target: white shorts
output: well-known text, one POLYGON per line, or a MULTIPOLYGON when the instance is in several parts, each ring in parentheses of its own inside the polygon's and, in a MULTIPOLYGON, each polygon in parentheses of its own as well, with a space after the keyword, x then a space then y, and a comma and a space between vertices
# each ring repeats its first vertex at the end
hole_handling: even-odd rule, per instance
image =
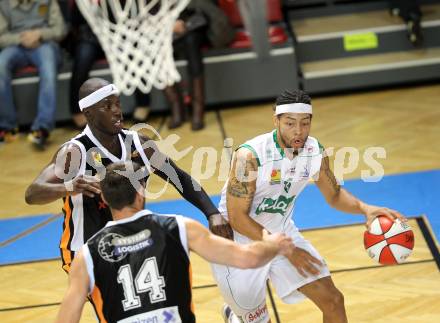
POLYGON ((331 275, 323 259, 309 241, 305 240, 299 232, 296 232, 292 235, 293 243, 298 247, 306 250, 313 256, 323 262, 323 264, 318 275, 310 275, 303 277, 289 261, 283 256, 277 256, 270 262, 262 267, 254 269, 241 269, 214 264, 211 265, 214 277, 220 289, 222 295, 225 301, 232 309, 235 314, 241 317, 242 321, 248 323, 263 323, 269 321, 269 315, 266 305, 266 281, 269 279, 277 294, 284 303, 291 304, 299 302, 306 297, 296 289, 324 277, 331 275))

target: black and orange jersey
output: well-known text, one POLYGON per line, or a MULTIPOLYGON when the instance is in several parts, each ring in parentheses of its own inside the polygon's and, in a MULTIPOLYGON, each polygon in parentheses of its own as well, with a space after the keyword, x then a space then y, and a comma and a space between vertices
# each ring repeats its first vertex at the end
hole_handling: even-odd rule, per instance
POLYGON ((116 221, 111 221, 85 244, 82 249, 90 281, 89 291, 97 316, 101 322, 160 322, 191 323, 196 321, 193 311, 191 288, 191 272, 184 217, 176 215, 162 215, 152 214, 149 210, 144 210, 128 218, 116 221))
MULTIPOLYGON (((69 271, 71 261, 73 260, 74 252, 78 250, 88 239, 105 226, 108 221, 112 220, 110 209, 99 196, 91 198, 81 194, 70 196, 66 196, 63 200, 64 204, 63 209, 64 216, 63 231, 60 244, 61 254, 63 262, 63 269, 69 271)), ((88 125, 82 133, 72 139, 68 142, 74 144, 79 147, 81 153, 81 157, 77 156, 72 157, 71 165, 77 162, 79 169, 79 175, 86 174, 92 176, 104 171, 106 166, 114 162, 133 160, 149 167, 149 162, 143 150, 138 134, 133 131, 122 130, 118 135, 121 147, 121 156, 115 156, 106 149, 102 145, 93 134, 88 125)))

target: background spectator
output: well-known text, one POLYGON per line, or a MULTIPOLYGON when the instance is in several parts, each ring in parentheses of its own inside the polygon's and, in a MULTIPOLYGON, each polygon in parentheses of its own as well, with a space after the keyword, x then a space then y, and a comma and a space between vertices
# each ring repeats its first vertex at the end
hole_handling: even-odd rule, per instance
POLYGON ((149 94, 145 94, 141 92, 141 91, 137 89, 134 94, 135 98, 136 106, 133 113, 133 120, 136 122, 145 122, 148 118, 150 111, 150 99, 149 94))
POLYGON ((59 47, 56 42, 64 36, 65 26, 57 0, 1 0, 0 5, 0 46, 1 50, 0 55, 0 98, 1 102, 0 113, 0 141, 14 136, 17 131, 17 122, 11 83, 12 74, 15 70, 32 64, 37 67, 40 79, 37 115, 31 127, 31 132, 27 138, 39 148, 44 148, 45 144, 50 132, 54 126, 56 103, 57 67, 60 60, 59 47))
POLYGON ((389 0, 392 15, 400 16, 404 21, 407 24, 408 36, 409 39, 414 46, 421 46, 423 43, 423 38, 421 26, 421 22, 422 14, 420 9, 420 5, 418 0, 389 0))
MULTIPOLYGON (((234 31, 227 18, 221 9, 217 7, 214 1, 210 0, 192 0, 188 6, 181 14, 174 27, 175 38, 174 47, 177 57, 182 56, 188 61, 188 74, 190 79, 192 114, 192 130, 201 130, 204 126, 204 111, 205 107, 204 82, 204 73, 202 49, 202 45, 207 42, 214 48, 222 47, 228 44, 234 38, 234 31)), ((178 127, 185 121, 184 103, 178 86, 176 84, 165 89, 165 94, 171 105, 171 119, 169 125, 170 129, 178 127)))
POLYGON ((105 58, 105 55, 96 36, 79 10, 76 4, 74 4, 71 13, 71 33, 72 39, 75 45, 73 49, 73 57, 72 76, 70 81, 69 98, 69 103, 73 121, 75 126, 78 128, 83 128, 86 124, 86 119, 82 112, 80 111, 78 103, 79 99, 78 95, 80 87, 89 77, 89 74, 96 60, 101 58, 105 58))
MULTIPOLYGON (((267 0, 238 0, 238 5, 243 22, 246 30, 250 33, 252 41, 253 48, 257 54, 259 59, 263 60, 267 59, 270 55, 270 50, 271 46, 268 39, 267 34, 268 27, 267 23, 262 23, 267 21, 267 0)), ((228 0, 231 1, 236 1, 234 0, 228 0)))

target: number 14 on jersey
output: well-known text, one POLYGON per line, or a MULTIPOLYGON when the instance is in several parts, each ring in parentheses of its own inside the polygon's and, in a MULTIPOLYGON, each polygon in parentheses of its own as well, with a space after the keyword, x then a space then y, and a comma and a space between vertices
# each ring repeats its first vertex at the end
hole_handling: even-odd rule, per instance
POLYGON ((133 277, 131 268, 129 264, 120 267, 118 274, 117 280, 123 287, 125 297, 122 303, 125 312, 126 311, 142 306, 138 294, 148 292, 151 304, 166 300, 166 294, 164 289, 165 285, 164 277, 159 275, 156 257, 145 259, 133 282, 133 277))

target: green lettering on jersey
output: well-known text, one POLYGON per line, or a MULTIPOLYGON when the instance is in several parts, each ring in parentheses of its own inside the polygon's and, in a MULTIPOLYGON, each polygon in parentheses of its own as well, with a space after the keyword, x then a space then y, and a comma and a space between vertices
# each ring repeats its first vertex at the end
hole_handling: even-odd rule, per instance
POLYGON ((287 196, 280 195, 276 200, 271 198, 264 198, 263 200, 258 206, 255 212, 257 216, 263 212, 268 213, 277 213, 283 216, 284 216, 287 210, 295 198, 295 196, 289 197, 285 197, 287 196))

